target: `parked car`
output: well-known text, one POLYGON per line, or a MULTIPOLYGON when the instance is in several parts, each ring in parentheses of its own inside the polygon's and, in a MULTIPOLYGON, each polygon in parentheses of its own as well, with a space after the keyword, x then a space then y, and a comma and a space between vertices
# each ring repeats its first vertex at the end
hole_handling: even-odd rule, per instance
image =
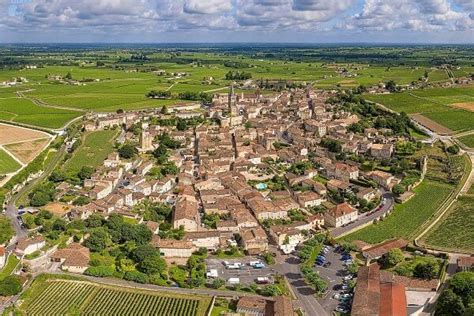
POLYGON ((348 313, 349 311, 348 309, 344 307, 338 306, 337 308, 336 306, 336 311, 344 314, 348 313))

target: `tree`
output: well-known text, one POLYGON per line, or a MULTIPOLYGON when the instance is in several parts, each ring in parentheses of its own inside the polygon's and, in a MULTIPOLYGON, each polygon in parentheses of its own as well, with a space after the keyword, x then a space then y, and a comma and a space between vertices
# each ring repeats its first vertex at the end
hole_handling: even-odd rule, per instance
POLYGON ((158 255, 155 255, 147 257, 145 259, 138 264, 138 270, 148 275, 151 275, 160 273, 166 270, 167 266, 166 261, 158 255))
POLYGON ((22 284, 21 280, 18 276, 14 275, 10 275, 6 277, 0 282, 0 295, 3 296, 10 296, 15 295, 20 293, 22 289, 22 284))
POLYGON ((435 315, 457 316, 457 315, 461 316, 464 314, 465 308, 462 301, 460 297, 454 293, 451 289, 446 289, 440 296, 437 303, 435 315))
POLYGON ((51 174, 49 178, 50 181, 55 182, 60 182, 65 181, 66 177, 61 171, 55 170, 51 173, 51 174))
POLYGON ((212 288, 217 289, 218 289, 225 285, 225 281, 223 279, 217 278, 213 280, 212 285, 211 283, 212 288))
POLYGON ((455 145, 453 145, 446 148, 447 152, 454 155, 459 153, 459 150, 460 152, 459 146, 455 145))
POLYGON ((449 284, 453 291, 462 298, 465 305, 466 306, 474 300, 474 272, 459 272, 454 275, 449 284))
POLYGON ((176 126, 177 130, 181 131, 185 131, 187 128, 187 124, 185 120, 181 119, 177 121, 177 125, 176 126))
POLYGON ((396 85, 395 81, 391 80, 389 81, 385 84, 385 88, 389 91, 392 92, 396 92, 397 90, 397 83, 396 85))
POLYGON ((405 192, 405 188, 404 186, 400 184, 396 184, 393 188, 392 190, 394 194, 399 195, 403 194, 405 192))
POLYGON ((72 75, 71 72, 68 72, 65 77, 65 79, 71 80, 72 79, 72 75))
POLYGON ((428 262, 422 262, 417 264, 414 269, 413 274, 415 277, 425 279, 432 279, 436 278, 439 273, 439 266, 437 262, 435 261, 430 261, 428 262))
POLYGON ((85 225, 89 228, 94 228, 101 227, 103 223, 104 219, 103 217, 97 214, 91 214, 85 221, 85 225))
POLYGON ((122 146, 118 151, 120 157, 126 159, 130 159, 134 157, 138 152, 134 145, 128 144, 126 144, 122 146))
POLYGON ((94 168, 93 168, 89 166, 83 166, 80 170, 78 174, 78 177, 82 180, 84 180, 90 178, 95 171, 94 168))
POLYGON ((266 296, 279 296, 283 294, 281 290, 277 285, 271 284, 266 286, 265 286, 262 291, 262 294, 266 296))
POLYGON ((130 258, 136 262, 137 263, 141 262, 142 261, 146 259, 144 258, 155 256, 159 256, 159 253, 157 249, 156 249, 152 246, 148 244, 144 245, 141 245, 134 249, 130 255, 130 258))
POLYGON ((168 109, 166 105, 163 105, 160 111, 160 113, 164 115, 168 114, 168 109))
POLYGON ((381 259, 381 263, 385 268, 392 267, 396 265, 404 260, 404 256, 402 251, 398 248, 394 248, 394 249, 389 250, 389 252, 383 255, 381 259))
POLYGON ((84 245, 92 251, 95 252, 99 252, 103 250, 108 246, 110 238, 106 230, 102 229, 103 228, 99 228, 95 230, 94 230, 89 237, 85 242, 84 245))
POLYGON ((36 191, 32 196, 31 201, 30 199, 30 204, 35 207, 38 207, 46 205, 47 203, 51 201, 51 199, 50 195, 45 192, 41 191, 36 191))
POLYGON ((144 284, 149 282, 149 279, 147 275, 141 272, 137 271, 126 271, 124 275, 124 279, 129 281, 133 281, 135 282, 144 284))

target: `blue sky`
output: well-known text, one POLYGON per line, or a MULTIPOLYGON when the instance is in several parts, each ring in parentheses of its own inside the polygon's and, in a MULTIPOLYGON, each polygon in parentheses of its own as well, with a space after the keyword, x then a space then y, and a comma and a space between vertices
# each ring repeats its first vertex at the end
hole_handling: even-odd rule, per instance
POLYGON ((474 0, 0 0, 0 42, 6 43, 17 42, 197 42, 286 42, 319 43, 359 42, 370 43, 474 43, 474 0))

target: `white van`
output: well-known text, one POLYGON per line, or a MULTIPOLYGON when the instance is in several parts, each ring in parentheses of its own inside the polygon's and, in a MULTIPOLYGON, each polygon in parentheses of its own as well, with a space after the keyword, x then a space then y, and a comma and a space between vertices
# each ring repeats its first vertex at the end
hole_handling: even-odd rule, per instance
POLYGON ((229 278, 228 281, 229 284, 232 285, 240 284, 240 279, 238 278, 229 278))

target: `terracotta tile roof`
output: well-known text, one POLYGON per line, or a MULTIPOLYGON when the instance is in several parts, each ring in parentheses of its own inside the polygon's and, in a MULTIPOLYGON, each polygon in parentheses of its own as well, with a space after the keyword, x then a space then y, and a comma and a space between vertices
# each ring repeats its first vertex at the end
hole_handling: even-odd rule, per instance
POLYGON ((395 240, 390 240, 382 243, 363 250, 363 252, 364 256, 375 259, 380 257, 391 250, 392 249, 399 248, 405 248, 408 244, 409 243, 405 240, 401 239, 393 239, 395 240))
POLYGON ((398 316, 407 315, 407 303, 406 299, 405 288, 402 284, 396 283, 384 283, 380 285, 380 290, 381 298, 379 310, 381 316, 398 316))
POLYGON ((25 238, 18 241, 17 248, 18 249, 23 251, 24 250, 29 246, 35 244, 40 243, 45 241, 44 237, 40 235, 29 238, 25 238))
POLYGON ((351 315, 356 316, 376 316, 379 314, 380 298, 380 272, 378 264, 372 264, 374 265, 360 267, 357 276, 357 285, 355 291, 354 299, 351 312, 351 315))
POLYGON ((266 300, 262 298, 246 296, 240 298, 237 304, 237 311, 241 310, 245 310, 260 311, 258 312, 263 313, 265 312, 266 304, 266 300))
POLYGON ((330 215, 336 218, 349 214, 353 213, 358 211, 346 202, 343 203, 339 204, 332 208, 328 211, 330 215))
POLYGON ((87 267, 89 265, 90 257, 90 253, 89 249, 77 243, 73 243, 67 247, 63 249, 58 250, 51 255, 51 258, 64 259, 63 265, 66 266, 87 267))
POLYGON ((457 263, 458 267, 469 268, 473 267, 474 265, 474 256, 462 256, 457 259, 457 263))

